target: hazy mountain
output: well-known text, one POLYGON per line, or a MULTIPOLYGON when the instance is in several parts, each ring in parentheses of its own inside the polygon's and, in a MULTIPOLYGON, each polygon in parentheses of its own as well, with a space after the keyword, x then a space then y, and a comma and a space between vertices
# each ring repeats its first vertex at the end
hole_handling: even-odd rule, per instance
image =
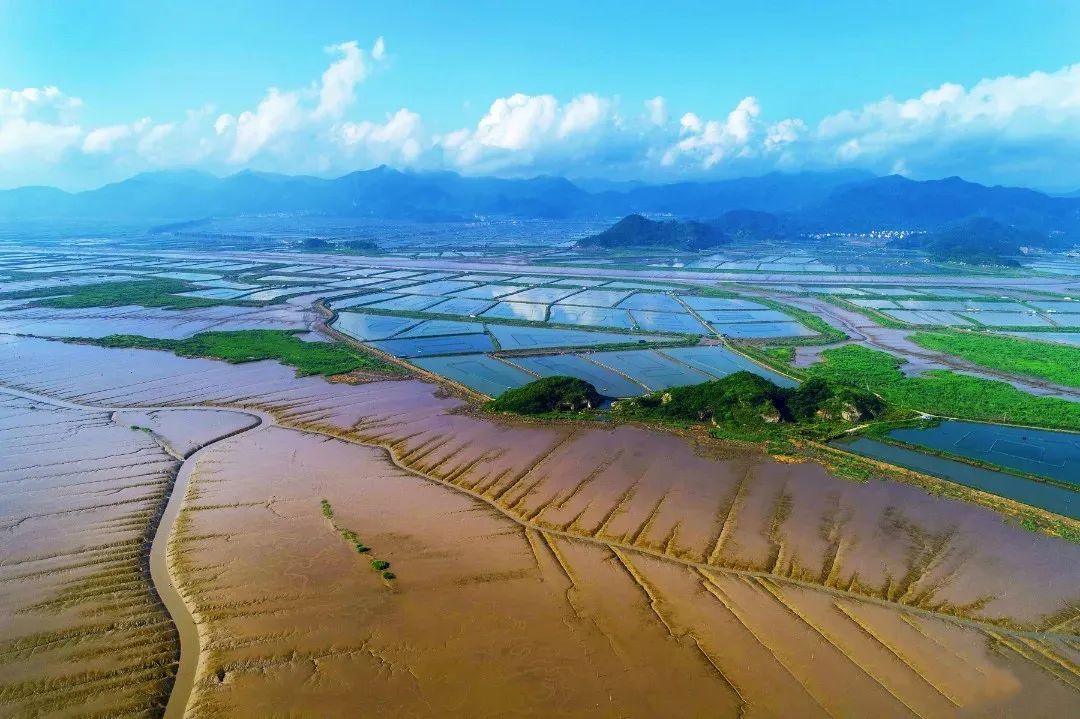
POLYGON ((728 211, 716 219, 711 220, 707 223, 716 228, 732 239, 753 240, 767 240, 776 239, 786 236, 788 232, 784 220, 772 213, 744 209, 728 211))
POLYGON ((583 239, 578 242, 578 246, 611 249, 646 248, 660 248, 682 250, 699 250, 723 244, 729 241, 726 235, 714 226, 694 221, 654 221, 633 213, 602 232, 583 239))
POLYGON ((797 214, 797 220, 805 228, 833 231, 862 231, 885 228, 930 230, 973 217, 986 217, 1007 225, 1017 225, 1044 232, 1058 231, 1076 233, 1080 228, 1080 200, 1050 196, 1030 189, 1003 187, 988 187, 954 177, 930 181, 916 181, 895 175, 858 182, 839 188, 818 205, 797 214))
POLYGON ((0 219, 105 220, 160 225, 201 218, 277 214, 451 221, 486 216, 533 218, 612 218, 635 214, 708 222, 732 237, 791 234, 803 231, 866 231, 874 229, 935 229, 978 216, 1048 234, 1054 231, 1080 237, 1080 198, 1054 197, 1029 189, 985 186, 955 178, 920 182, 897 176, 875 177, 854 171, 768 175, 719 181, 648 185, 632 182, 585 181, 586 188, 559 176, 512 179, 465 177, 450 172, 416 173, 381 167, 330 179, 246 171, 222 178, 194 171, 146 173, 90 191, 71 193, 41 186, 0 191, 0 219))
POLYGON ((970 264, 1018 266, 1017 258, 1022 254, 1022 248, 1047 248, 1055 243, 1044 233, 1003 224, 987 217, 977 217, 949 225, 931 233, 909 236, 891 243, 895 247, 920 249, 936 260, 962 262, 970 264))

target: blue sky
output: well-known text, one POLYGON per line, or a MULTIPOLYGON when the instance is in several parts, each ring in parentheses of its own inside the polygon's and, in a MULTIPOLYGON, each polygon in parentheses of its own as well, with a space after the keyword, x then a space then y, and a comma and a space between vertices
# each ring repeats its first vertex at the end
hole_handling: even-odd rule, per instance
POLYGON ((1077 189, 1080 181, 1080 4, 1074 0, 873 3, 861 2, 443 2, 383 3, 187 2, 183 3, 0 1, 0 187, 41 182, 79 189, 154 168, 195 167, 222 174, 246 168, 331 175, 385 163, 405 168, 513 175, 544 173, 660 180, 848 167, 929 177, 958 174, 980 181, 1077 189))

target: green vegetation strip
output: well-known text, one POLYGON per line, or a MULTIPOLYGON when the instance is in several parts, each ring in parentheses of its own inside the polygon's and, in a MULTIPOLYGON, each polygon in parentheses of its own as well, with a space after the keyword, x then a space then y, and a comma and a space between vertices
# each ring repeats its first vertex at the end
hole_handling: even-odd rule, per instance
POLYGON ((834 295, 827 295, 823 298, 830 303, 837 306, 862 315, 873 321, 880 326, 893 329, 909 329, 911 325, 891 317, 876 309, 862 306, 849 301, 845 298, 834 295))
POLYGON ((899 368, 903 361, 887 353, 855 345, 848 346, 822 352, 823 361, 804 370, 806 375, 861 388, 876 393, 895 406, 953 418, 1080 431, 1080 404, 1053 397, 1038 397, 1016 389, 1008 383, 963 375, 943 370, 932 370, 919 377, 905 377, 899 368))
MULTIPOLYGON (((321 502, 321 510, 323 515, 343 539, 354 547, 358 554, 370 554, 371 548, 362 543, 356 531, 340 526, 336 521, 331 503, 324 498, 321 502)), ((396 575, 390 571, 390 562, 374 558, 370 560, 370 565, 373 570, 380 572, 383 579, 389 581, 396 579, 396 575)))
POLYGON ((983 367, 1036 377, 1064 385, 1080 388, 1080 348, 1032 341, 1026 339, 969 332, 916 332, 909 338, 922 347, 958 356, 983 367))
POLYGON ((34 306, 64 309, 81 309, 95 307, 115 307, 133 305, 173 309, 183 309, 225 305, 243 305, 252 303, 205 298, 180 296, 175 293, 198 289, 188 283, 172 279, 152 279, 144 280, 109 282, 75 286, 47 287, 0 294, 0 299, 25 299, 42 298, 30 303, 34 306))
POLYGON ((111 335, 98 339, 79 339, 74 341, 106 347, 167 350, 181 356, 211 358, 233 363, 240 363, 263 360, 275 360, 295 368, 297 376, 320 375, 326 376, 337 375, 359 370, 388 375, 404 373, 401 368, 376 356, 340 343, 306 342, 296 336, 298 331, 274 330, 243 330, 227 332, 204 332, 185 339, 163 339, 134 335, 111 335))

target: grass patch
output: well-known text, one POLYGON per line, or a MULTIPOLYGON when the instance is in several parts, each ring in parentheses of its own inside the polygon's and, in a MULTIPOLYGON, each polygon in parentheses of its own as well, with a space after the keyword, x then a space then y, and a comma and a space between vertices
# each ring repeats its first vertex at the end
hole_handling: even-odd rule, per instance
POLYGON ((795 356, 795 348, 788 346, 782 347, 772 347, 763 349, 761 352, 772 360, 789 366, 794 360, 795 356))
MULTIPOLYGON (((354 530, 341 526, 335 521, 333 508, 329 501, 324 498, 321 502, 321 511, 323 515, 343 540, 352 545, 356 552, 360 554, 368 554, 372 549, 365 545, 354 530)), ((384 560, 372 559, 369 564, 373 569, 381 573, 382 578, 389 581, 395 579, 396 575, 388 571, 390 563, 384 560)))
POLYGON ((1075 430, 1080 430, 1080 404, 1052 397, 1038 397, 1019 390, 1004 382, 972 377, 943 370, 933 370, 920 377, 905 377, 899 368, 903 361, 887 353, 855 345, 847 346, 822 352, 823 361, 806 369, 806 375, 855 386, 878 394, 892 405, 913 410, 963 419, 1075 430))
POLYGON ((38 297, 43 298, 30 304, 34 306, 67 309, 79 309, 95 307, 113 307, 133 305, 172 309, 185 309, 224 305, 245 305, 250 303, 195 297, 180 296, 175 293, 198 289, 188 283, 173 279, 156 279, 110 282, 73 286, 42 288, 1 294, 0 299, 32 299, 38 297), (59 294, 63 296, 50 297, 59 294))
POLYGON ((298 331, 276 330, 242 330, 227 332, 204 332, 185 339, 168 339, 150 338, 138 335, 111 335, 98 339, 78 340, 88 343, 106 347, 168 350, 180 356, 213 358, 231 363, 240 363, 272 359, 295 368, 297 376, 321 375, 330 376, 361 370, 384 374, 403 374, 401 368, 376 356, 340 343, 306 342, 296 336, 298 331))
POLYGON ((958 356, 978 365, 992 369, 1031 376, 1074 387, 1080 387, 1080 348, 1032 341, 1025 339, 968 332, 949 331, 945 332, 916 332, 909 338, 922 347, 958 356))

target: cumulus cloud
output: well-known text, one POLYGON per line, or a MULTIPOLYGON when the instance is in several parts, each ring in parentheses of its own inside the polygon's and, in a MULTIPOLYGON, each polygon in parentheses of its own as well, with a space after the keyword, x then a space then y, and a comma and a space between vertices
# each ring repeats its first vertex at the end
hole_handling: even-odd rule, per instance
POLYGON ((0 118, 28 117, 44 111, 59 113, 75 110, 83 105, 81 99, 65 95, 60 89, 54 86, 48 86, 41 88, 30 87, 19 90, 0 88, 0 118))
POLYGON ((131 135, 133 129, 127 125, 112 125, 95 129, 86 134, 82 144, 82 152, 89 154, 98 154, 111 152, 116 142, 131 135))
POLYGON ((178 118, 124 119, 85 129, 78 119, 84 103, 53 86, 0 90, 0 182, 12 184, 66 177, 72 167, 95 170, 103 180, 147 169, 187 164, 225 173, 244 167, 291 172, 341 173, 382 163, 425 169, 451 169, 470 174, 523 175, 545 173, 661 180, 688 177, 715 177, 788 170, 852 167, 924 177, 960 174, 980 181, 1080 184, 1080 63, 1056 71, 985 79, 969 87, 947 82, 908 99, 886 97, 856 108, 837 111, 812 125, 797 117, 777 119, 752 94, 720 112, 673 106, 661 95, 633 102, 624 113, 619 98, 589 92, 567 97, 544 94, 509 93, 490 102, 474 121, 452 130, 434 128, 407 106, 374 118, 361 101, 360 87, 389 57, 381 36, 366 51, 356 40, 330 45, 326 69, 305 86, 289 88, 270 87, 254 107, 197 108, 178 118))
POLYGON ((603 154, 610 143, 617 139, 622 121, 616 110, 616 101, 590 93, 581 94, 562 104, 553 95, 530 95, 516 93, 510 96, 496 99, 473 129, 463 128, 434 139, 433 146, 443 151, 445 161, 454 168, 468 172, 476 172, 523 169, 534 166, 541 170, 563 166, 573 159, 587 162, 598 154, 603 154))
POLYGON ((0 88, 0 164, 8 174, 25 166, 34 170, 28 174, 32 181, 41 177, 41 166, 59 163, 69 151, 78 146, 84 131, 72 117, 82 104, 81 99, 68 96, 55 86, 14 89, 0 88))
POLYGON ((0 124, 0 157, 9 156, 22 156, 29 160, 57 161, 67 149, 77 144, 83 132, 79 126, 66 126, 26 120, 20 116, 0 124))
MULTIPOLYGON (((247 164, 265 151, 281 153, 289 150, 291 135, 302 129, 316 130, 325 127, 326 123, 340 119, 355 102, 357 86, 369 76, 372 69, 368 57, 355 40, 329 46, 326 50, 337 57, 323 73, 317 87, 285 91, 272 86, 254 110, 243 111, 237 115, 222 113, 215 121, 213 126, 216 136, 232 140, 233 144, 227 160, 234 164, 247 164)), ((377 63, 385 58, 385 43, 381 37, 375 41, 370 57, 377 63)))
POLYGON ((369 121, 364 121, 357 123, 343 123, 336 129, 342 146, 347 150, 355 151, 359 148, 365 149, 369 157, 383 163, 397 161, 413 162, 421 155, 422 125, 420 115, 404 108, 397 111, 382 124, 369 121))
POLYGON ((224 115, 218 118, 216 125, 231 128, 235 135, 235 143, 229 156, 230 162, 243 163, 250 160, 272 141, 298 128, 302 122, 304 117, 298 92, 282 92, 276 88, 270 88, 266 96, 253 111, 244 111, 234 119, 229 115, 224 115))
POLYGON ((693 113, 685 113, 680 120, 680 139, 665 151, 661 161, 663 165, 669 167, 685 160, 699 165, 705 171, 712 168, 731 155, 748 157, 755 151, 750 142, 758 130, 758 117, 762 111, 755 97, 746 97, 738 103, 723 121, 713 120, 704 121, 693 113))
MULTIPOLYGON (((355 40, 328 47, 326 51, 341 55, 322 75, 318 106, 313 113, 313 118, 332 117, 340 116, 355 100, 355 88, 370 72, 363 53, 355 40)), ((385 51, 382 38, 378 38, 371 56, 376 60, 382 59, 385 51)))
MULTIPOLYGON (((946 168, 956 160, 956 149, 984 143, 986 154, 1013 156, 1015 150, 1037 155, 1080 147, 1080 63, 1049 73, 1038 71, 1022 77, 1006 76, 981 80, 970 88, 948 82, 905 101, 889 97, 854 110, 840 111, 823 119, 807 143, 807 160, 856 163, 876 169, 900 167, 910 172, 943 173, 954 174, 946 168)), ((993 175, 994 160, 984 155, 983 176, 993 175)))

